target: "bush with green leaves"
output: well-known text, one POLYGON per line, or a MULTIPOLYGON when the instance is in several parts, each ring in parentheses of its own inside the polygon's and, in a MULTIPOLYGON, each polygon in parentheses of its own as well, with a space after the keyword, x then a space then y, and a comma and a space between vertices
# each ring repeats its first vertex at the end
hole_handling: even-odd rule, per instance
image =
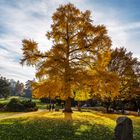
POLYGON ((7 104, 8 103, 3 102, 5 103, 0 103, 0 111, 4 111, 7 104))
POLYGON ((38 109, 35 102, 33 102, 30 100, 24 100, 22 101, 16 98, 12 98, 8 103, 6 106, 6 111, 18 112, 29 111, 37 111, 38 109))
POLYGON ((43 103, 50 103, 50 100, 47 98, 40 98, 40 101, 43 103))
POLYGON ((23 100, 22 103, 24 106, 26 111, 37 111, 38 109, 35 102, 33 102, 30 100, 23 100))
POLYGON ((6 107, 7 112, 8 111, 12 111, 15 112, 24 111, 25 109, 24 105, 23 105, 19 99, 13 98, 8 102, 8 103, 6 107))

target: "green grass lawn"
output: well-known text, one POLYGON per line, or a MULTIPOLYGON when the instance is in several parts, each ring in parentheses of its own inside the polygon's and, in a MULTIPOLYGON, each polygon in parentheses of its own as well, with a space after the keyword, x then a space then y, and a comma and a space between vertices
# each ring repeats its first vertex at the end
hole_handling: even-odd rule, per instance
MULTIPOLYGON (((90 112, 76 112, 76 111, 70 115, 69 113, 65 114, 61 112, 57 112, 37 111, 39 112, 22 113, 18 115, 16 114, 17 115, 6 114, 7 116, 3 118, 1 117, 0 120, 0 140, 112 140, 115 126, 116 122, 115 121, 118 116, 119 118, 119 115, 111 114, 104 114, 97 112, 94 111, 90 112)), ((130 116, 129 117, 133 120, 134 130, 134 140, 140 140, 140 117, 130 116)), ((0 115, 1 116, 1 112, 0 115)))

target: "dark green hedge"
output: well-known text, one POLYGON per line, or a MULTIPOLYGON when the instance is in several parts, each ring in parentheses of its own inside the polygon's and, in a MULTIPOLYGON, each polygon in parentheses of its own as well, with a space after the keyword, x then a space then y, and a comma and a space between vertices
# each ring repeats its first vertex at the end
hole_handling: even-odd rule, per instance
POLYGON ((35 102, 33 102, 30 100, 24 100, 22 101, 16 98, 12 98, 7 104, 5 107, 6 112, 7 111, 14 112, 24 112, 28 111, 26 112, 31 111, 37 111, 38 109, 35 102))

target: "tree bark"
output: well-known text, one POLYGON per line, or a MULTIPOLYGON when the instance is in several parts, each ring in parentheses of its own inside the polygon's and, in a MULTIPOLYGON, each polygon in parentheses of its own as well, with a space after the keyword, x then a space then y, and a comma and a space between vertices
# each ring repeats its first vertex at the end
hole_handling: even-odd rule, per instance
POLYGON ((68 98, 65 102, 65 108, 63 112, 67 112, 72 113, 71 104, 71 98, 69 96, 68 98))
POLYGON ((67 45, 66 50, 65 54, 66 53, 65 68, 65 72, 64 77, 65 87, 64 94, 67 95, 68 98, 66 99, 65 103, 65 107, 64 112, 72 112, 71 105, 71 97, 70 99, 71 93, 71 82, 70 78, 71 80, 70 70, 71 70, 69 62, 70 56, 70 43, 69 28, 69 23, 68 25, 69 21, 68 17, 67 16, 66 29, 66 43, 67 45))
POLYGON ((106 112, 109 113, 110 101, 109 101, 105 103, 106 105, 106 112))
POLYGON ((125 103, 123 101, 122 106, 122 114, 125 114, 125 103))
POLYGON ((114 112, 116 109, 117 104, 115 100, 113 102, 113 108, 112 106, 114 112))
POLYGON ((78 111, 81 111, 81 101, 78 101, 78 111))
POLYGON ((106 110, 107 113, 109 113, 109 105, 107 105, 106 110))

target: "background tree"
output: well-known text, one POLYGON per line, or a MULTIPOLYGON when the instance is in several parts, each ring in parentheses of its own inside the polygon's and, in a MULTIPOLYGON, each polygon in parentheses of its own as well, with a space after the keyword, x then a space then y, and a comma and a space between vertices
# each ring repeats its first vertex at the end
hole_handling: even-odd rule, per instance
POLYGON ((89 83, 90 88, 91 86, 91 90, 90 92, 92 97, 104 103, 106 107, 107 113, 109 110, 109 106, 110 108, 111 103, 115 98, 119 96, 120 92, 119 94, 120 87, 120 83, 118 75, 114 72, 105 71, 98 69, 99 70, 95 70, 97 71, 93 73, 93 77, 95 78, 89 78, 92 79, 88 81, 89 83))
POLYGON ((31 83, 32 85, 32 80, 28 80, 27 82, 26 80, 24 91, 24 96, 28 98, 32 98, 32 88, 31 83))
MULTIPOLYGON (((36 75, 39 79, 39 83, 47 79, 54 82, 53 84, 56 85, 59 83, 59 88, 53 87, 56 91, 55 90, 53 94, 59 95, 61 99, 66 100, 65 107, 65 111, 71 112, 71 98, 73 98, 73 91, 79 84, 83 78, 88 72, 87 71, 99 66, 97 62, 100 58, 108 61, 104 61, 104 67, 108 62, 110 57, 109 56, 111 41, 107 35, 107 31, 104 25, 93 25, 91 18, 91 14, 89 10, 83 12, 78 9, 71 3, 65 5, 61 5, 52 16, 53 22, 51 26, 51 31, 47 33, 47 37, 53 42, 52 48, 44 53, 41 53, 38 49, 38 45, 35 41, 31 40, 23 40, 23 58, 21 61, 22 64, 35 65, 37 69, 36 75)), ((44 91, 47 90, 45 86, 42 86, 45 88, 44 91)), ((48 92, 45 93, 48 94, 48 92)))
POLYGON ((7 98, 10 94, 10 84, 6 78, 1 76, 0 79, 0 97, 3 98, 7 98))
POLYGON ((23 83, 19 81, 15 81, 14 79, 10 79, 9 81, 11 90, 10 89, 11 94, 10 92, 11 96, 19 96, 23 95, 24 91, 24 84, 23 83))
POLYGON ((130 90, 129 94, 131 94, 129 96, 130 100, 129 100, 132 105, 133 109, 136 110, 140 109, 140 63, 137 58, 134 58, 136 62, 135 63, 133 66, 133 71, 134 69, 135 76, 132 77, 132 82, 130 86, 130 90))
POLYGON ((24 84, 19 81, 16 82, 15 91, 15 95, 19 96, 23 95, 24 89, 24 84))
POLYGON ((115 72, 118 74, 121 84, 120 91, 120 97, 115 99, 121 100, 123 105, 122 108, 124 108, 124 104, 129 101, 133 100, 135 97, 139 96, 139 92, 135 92, 138 91, 140 91, 139 89, 140 67, 140 63, 137 59, 132 57, 132 53, 127 51, 125 48, 115 48, 117 49, 113 50, 112 49, 111 60, 109 64, 109 67, 108 67, 110 71, 115 72))
POLYGON ((14 79, 10 79, 9 81, 10 85, 10 88, 11 96, 15 96, 16 92, 15 90, 16 88, 16 83, 17 83, 14 79))

